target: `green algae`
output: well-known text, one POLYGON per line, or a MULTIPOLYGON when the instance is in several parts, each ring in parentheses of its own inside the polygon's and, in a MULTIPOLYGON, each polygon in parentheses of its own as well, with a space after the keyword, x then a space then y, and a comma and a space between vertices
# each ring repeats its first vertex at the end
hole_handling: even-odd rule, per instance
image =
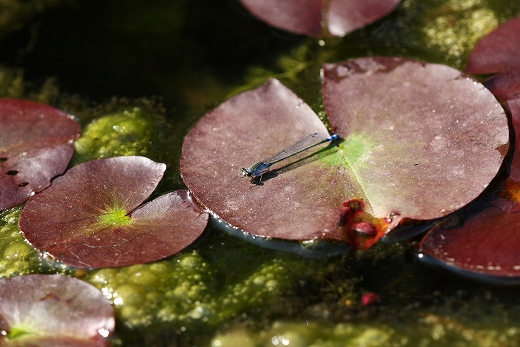
POLYGON ((222 322, 255 308, 268 307, 274 304, 279 297, 293 286, 297 278, 303 278, 310 275, 308 271, 303 271, 302 263, 281 258, 268 259, 264 257, 256 257, 257 264, 244 274, 242 270, 237 278, 229 273, 222 272, 222 265, 205 257, 203 252, 193 250, 188 252, 184 252, 168 260, 149 264, 136 265, 120 269, 106 269, 94 270, 83 278, 98 287, 115 306, 119 317, 127 328, 138 329, 167 324, 167 326, 180 327, 192 332, 210 330, 222 322))
POLYGON ((1 212, 0 237, 1 242, 0 251, 1 257, 0 268, 0 277, 8 277, 25 274, 35 273, 42 265, 41 260, 36 251, 25 241, 18 228, 18 220, 21 212, 21 208, 15 208, 1 212))
POLYGON ((73 270, 61 263, 39 253, 28 243, 25 240, 21 234, 18 224, 19 217, 22 210, 22 207, 16 207, 6 210, 0 213, 0 278, 37 273, 65 273, 72 274, 73 270))
POLYGON ((84 128, 82 136, 75 143, 75 154, 71 163, 74 165, 90 160, 118 156, 141 156, 154 157, 154 151, 158 146, 157 141, 159 134, 160 128, 164 122, 162 118, 140 107, 135 107, 108 114, 103 115, 93 120, 84 128))
POLYGON ((427 11, 422 32, 428 45, 427 48, 433 50, 437 50, 456 62, 457 65, 462 65, 478 40, 496 28, 499 23, 499 19, 494 11, 488 7, 486 1, 478 0, 473 0, 457 1, 451 0, 427 11))
POLYGON ((513 322, 505 326, 493 328, 488 325, 477 327, 465 324, 463 320, 453 319, 448 316, 426 313, 414 322, 407 320, 401 322, 387 323, 380 322, 366 323, 351 323, 325 324, 313 321, 298 322, 276 321, 266 329, 256 331, 239 327, 216 335, 211 342, 211 347, 225 347, 238 346, 245 347, 282 346, 286 345, 300 347, 352 347, 356 346, 375 347, 401 347, 424 346, 439 347, 448 346, 471 347, 498 347, 503 346, 514 347, 519 345, 518 340, 520 333, 513 322))
POLYGON ((23 72, 21 69, 10 69, 6 67, 0 65, 0 96, 4 97, 19 98, 25 93, 23 72))
POLYGON ((257 332, 240 328, 215 336, 211 342, 211 347, 229 347, 233 346, 252 347, 275 346, 316 347, 352 347, 356 346, 373 347, 378 347, 391 346, 396 347, 403 346, 405 344, 390 342, 395 340, 395 330, 387 326, 381 326, 375 327, 364 324, 355 324, 341 323, 334 326, 329 326, 313 322, 289 322, 277 321, 268 329, 257 332))

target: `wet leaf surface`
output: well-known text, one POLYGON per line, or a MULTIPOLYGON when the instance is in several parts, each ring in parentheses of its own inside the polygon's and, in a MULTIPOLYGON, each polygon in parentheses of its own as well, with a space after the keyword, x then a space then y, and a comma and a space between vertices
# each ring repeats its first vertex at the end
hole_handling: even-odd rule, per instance
POLYGON ((356 58, 343 64, 325 64, 323 91, 325 107, 330 121, 337 133, 345 139, 343 153, 346 162, 363 191, 363 197, 371 207, 367 211, 380 218, 395 214, 405 218, 424 220, 439 218, 464 206, 478 196, 497 174, 509 146, 509 130, 504 110, 491 93, 475 80, 448 66, 424 63, 402 58, 356 58))
POLYGON ((488 281, 506 283, 518 283, 520 274, 520 257, 518 253, 520 246, 520 177, 520 156, 518 152, 518 139, 520 128, 520 99, 506 101, 512 115, 512 122, 516 135, 516 148, 509 177, 505 182, 499 197, 487 208, 465 221, 463 225, 455 228, 437 228, 429 232, 424 238, 421 244, 422 256, 423 260, 443 266, 468 276, 488 281))
POLYGON ((184 143, 181 161, 181 171, 186 184, 198 199, 212 211, 230 224, 254 235, 297 240, 320 238, 347 241, 353 248, 366 248, 404 219, 428 220, 441 217, 465 205, 478 196, 497 174, 508 148, 509 130, 503 109, 490 92, 472 79, 449 67, 396 58, 361 58, 341 64, 325 64, 323 93, 325 106, 332 126, 343 139, 337 144, 304 154, 298 160, 280 163, 256 185, 240 175, 240 169, 268 157, 314 131, 327 136, 326 129, 312 110, 300 99, 277 80, 271 80, 264 86, 232 98, 208 114, 190 131, 184 143))
POLYGON ((208 114, 188 133, 183 146, 180 166, 184 181, 197 198, 220 217, 234 226, 256 235, 298 240, 318 237, 341 239, 342 235, 338 227, 343 202, 353 199, 359 190, 355 183, 351 184, 346 170, 328 165, 324 159, 338 151, 335 147, 323 146, 306 159, 291 161, 289 166, 282 164, 272 168, 275 174, 265 175, 259 185, 250 184, 250 179, 241 175, 241 168, 250 166, 260 160, 266 158, 310 134, 315 132, 327 137, 328 131, 310 107, 277 80, 272 79, 262 87, 241 94, 229 100, 208 114), (275 171, 281 167, 283 172, 275 171))
POLYGON ((3 333, 0 337, 0 346, 7 346, 73 347, 80 346, 90 347, 101 346, 109 346, 106 338, 113 332, 115 323, 113 308, 98 289, 83 281, 62 275, 27 275, 0 279, 0 329, 3 333))
POLYGON ((500 26, 492 32, 479 41, 473 50, 469 58, 466 71, 470 73, 480 74, 503 73, 516 71, 520 71, 520 16, 508 21, 500 26))
POLYGON ((139 206, 154 190, 162 177, 166 166, 143 157, 117 157, 90 161, 71 168, 66 174, 56 179, 50 188, 30 199, 24 209, 20 219, 20 227, 25 237, 33 246, 52 255, 69 265, 80 267, 114 267, 154 261, 175 254, 193 242, 204 230, 208 217, 195 205, 186 191, 176 191, 159 197, 143 205, 139 206))
POLYGON ((48 187, 52 178, 64 172, 74 151, 73 140, 80 136, 80 125, 69 115, 50 106, 25 100, 9 99, 0 99, 0 211, 23 202, 36 192, 40 191, 48 187))
POLYGON ((463 226, 457 228, 436 230, 429 233, 423 240, 421 244, 422 255, 421 256, 424 261, 443 266, 467 276, 483 279, 488 281, 507 282, 509 277, 520 277, 520 258, 517 253, 520 246, 520 216, 516 213, 509 213, 496 206, 491 206, 466 221, 463 226))
POLYGON ((320 0, 288 0, 284 1, 270 0, 241 0, 242 4, 253 14, 270 25, 285 30, 305 35, 317 37, 326 35, 343 36, 364 26, 380 19, 387 15, 395 9, 400 1, 396 0, 332 0, 328 1, 320 0))

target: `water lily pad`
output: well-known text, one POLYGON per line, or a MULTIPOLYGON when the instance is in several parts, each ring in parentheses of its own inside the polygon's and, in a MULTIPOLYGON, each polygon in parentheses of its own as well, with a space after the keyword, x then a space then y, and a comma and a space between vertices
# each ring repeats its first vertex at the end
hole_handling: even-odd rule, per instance
POLYGON ((0 280, 0 345, 7 346, 74 347, 78 346, 85 347, 108 346, 107 337, 113 332, 115 323, 113 308, 98 289, 83 281, 62 275, 25 275, 0 280))
POLYGON ((466 71, 470 73, 480 74, 501 73, 516 71, 520 71, 520 38, 520 17, 516 17, 499 26, 499 27, 479 41, 473 50, 469 58, 466 71))
MULTIPOLYGON (((253 185, 248 178, 242 177, 241 168, 252 164, 275 153, 314 132, 327 137, 328 131, 311 108, 277 80, 271 79, 265 86, 241 94, 229 100, 205 116, 188 134, 183 145, 180 165, 184 181, 197 198, 210 209, 230 224, 252 234, 289 239, 311 239, 317 237, 343 239, 337 224, 341 217, 342 202, 354 199, 357 186, 350 184, 348 171, 326 164, 323 158, 338 150, 334 148, 322 149, 321 155, 310 156, 308 161, 297 162, 275 177, 264 175, 261 185, 253 185)), ((271 168, 275 170, 281 166, 271 168)))
POLYGON ((511 277, 520 277, 520 259, 518 252, 520 245, 520 217, 518 213, 509 213, 496 206, 491 206, 466 221, 463 226, 456 228, 448 228, 431 231, 423 240, 421 244, 421 257, 424 261, 442 266, 467 276, 499 282, 520 281, 511 277))
POLYGON ((16 205, 24 201, 34 194, 48 187, 52 178, 64 172, 74 151, 73 142, 80 135, 80 127, 73 117, 61 111, 50 106, 25 100, 9 99, 0 99, 0 211, 16 205))
POLYGON ((518 253, 520 246, 520 186, 520 155, 518 149, 518 139, 520 128, 520 98, 506 102, 511 111, 513 126, 517 135, 515 152, 509 178, 505 182, 499 198, 493 201, 491 205, 465 221, 463 225, 454 228, 444 227, 438 227, 432 230, 424 237, 420 247, 422 251, 421 257, 424 261, 445 267, 465 275, 488 281, 509 283, 520 282, 520 257, 518 253))
POLYGON ((401 0, 332 0, 328 1, 320 0, 286 0, 282 1, 274 0, 241 0, 241 2, 249 11, 262 20, 275 27, 300 34, 317 37, 325 35, 343 36, 366 25, 374 22, 386 16, 396 8, 401 0))
POLYGON ((325 107, 330 121, 337 133, 346 140, 342 151, 345 163, 360 186, 369 207, 368 211, 377 218, 397 214, 404 218, 423 220, 439 218, 464 206, 478 196, 496 175, 509 148, 509 130, 504 110, 492 94, 479 83, 459 71, 445 65, 429 64, 409 59, 373 57, 354 59, 341 64, 325 64, 323 92, 325 107))
POLYGON ((153 191, 162 177, 166 166, 144 157, 134 157, 128 156, 90 161, 71 168, 66 174, 54 180, 51 187, 30 199, 23 210, 20 220, 20 227, 25 237, 33 246, 54 256, 69 265, 80 267, 114 267, 154 261, 174 254, 191 244, 205 229, 208 217, 195 205, 186 191, 177 191, 159 197, 143 205, 139 206, 153 191))
POLYGON ((181 170, 185 183, 205 206, 233 226, 255 235, 295 240, 330 239, 346 241, 355 248, 365 248, 396 226, 403 218, 424 220, 441 217, 465 205, 478 196, 496 175, 508 149, 509 129, 503 109, 490 92, 476 81, 449 67, 396 58, 363 58, 340 64, 325 65, 323 94, 331 125, 344 140, 337 146, 329 146, 303 155, 299 159, 272 167, 274 172, 266 174, 258 184, 253 184, 246 178, 240 176, 240 170, 275 153, 311 133, 328 135, 315 113, 300 99, 277 80, 270 80, 262 87, 236 96, 206 115, 188 134, 182 149, 181 170))

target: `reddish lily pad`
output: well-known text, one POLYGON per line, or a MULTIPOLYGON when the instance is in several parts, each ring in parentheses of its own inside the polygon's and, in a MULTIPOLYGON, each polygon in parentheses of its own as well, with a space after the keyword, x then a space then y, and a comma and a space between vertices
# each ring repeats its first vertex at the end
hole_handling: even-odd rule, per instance
POLYGON ((86 162, 72 168, 64 175, 54 180, 52 186, 29 200, 20 216, 20 227, 25 237, 33 246, 54 256, 67 264, 78 267, 114 267, 154 261, 175 254, 189 245, 201 235, 207 223, 208 216, 195 205, 186 191, 177 191, 159 197, 143 205, 139 206, 154 190, 162 177, 166 166, 143 157, 115 157, 86 162))
POLYGON ((475 80, 448 66, 435 64, 427 64, 410 59, 373 57, 356 59, 340 64, 326 64, 324 68, 324 82, 323 87, 324 103, 331 123, 339 135, 345 138, 344 154, 345 160, 362 189, 364 198, 370 206, 368 212, 379 218, 395 214, 405 218, 424 220, 439 218, 466 205, 480 194, 496 175, 509 148, 509 130, 504 110, 491 93, 475 80))
POLYGON ((489 281, 511 283, 520 281, 520 256, 518 252, 520 248, 520 189, 520 160, 518 136, 520 129, 520 98, 506 102, 511 111, 513 126, 517 135, 515 152, 510 176, 506 181, 503 187, 499 198, 488 207, 479 213, 465 221, 464 225, 454 228, 436 228, 428 233, 424 238, 421 244, 421 258, 427 262, 431 262, 472 277, 489 281))
MULTIPOLYGON (((241 176, 241 168, 271 155, 312 133, 318 133, 326 137, 328 133, 325 127, 310 107, 277 80, 272 79, 262 87, 241 94, 229 100, 205 116, 188 134, 183 145, 180 165, 184 181, 197 198, 211 210, 232 225, 253 234, 288 239, 311 239, 319 237, 338 239, 343 238, 337 224, 340 219, 342 203, 355 197, 356 186, 350 186, 346 170, 334 168, 320 160, 314 160, 293 168, 271 179, 264 177, 262 185, 252 185, 249 179, 241 176)), ((325 156, 337 150, 332 149, 321 153, 325 156)))
POLYGON ((26 200, 35 193, 48 187, 52 178, 63 173, 72 156, 74 150, 73 141, 80 135, 80 127, 73 117, 61 111, 50 106, 25 100, 9 99, 0 99, 0 211, 16 205, 26 200))
POLYGON ((436 227, 426 234, 420 245, 421 251, 419 255, 420 259, 426 262, 445 267, 466 276, 491 282, 504 283, 520 283, 520 256, 518 252, 520 245, 520 189, 520 183, 508 178, 505 183, 499 198, 482 211, 465 221, 463 225, 454 228, 444 227, 436 227))
POLYGON ((115 323, 114 314, 114 309, 97 288, 83 281, 62 275, 28 275, 1 279, 0 280, 0 346, 87 347, 108 346, 107 337, 113 332, 115 323))
POLYGON ((241 0, 242 4, 254 15, 273 26, 284 30, 315 37, 326 35, 343 36, 364 26, 380 19, 392 12, 401 0, 307 0, 303 1, 299 0, 241 0))
POLYGON ((520 38, 520 16, 508 21, 480 40, 475 47, 470 55, 466 69, 467 72, 478 74, 503 73, 516 71, 520 71, 520 38))
POLYGON ((441 265, 465 275, 482 278, 488 280, 495 276, 495 281, 501 281, 500 277, 505 277, 502 281, 510 277, 520 277, 520 258, 518 251, 520 244, 520 216, 516 213, 509 213, 498 207, 491 206, 465 222, 463 226, 458 228, 436 230, 428 233, 421 243, 421 257, 424 261, 441 265))
POLYGON ((213 212, 232 225, 254 235, 297 240, 321 238, 346 241, 355 248, 366 248, 405 218, 424 220, 441 217, 465 205, 478 196, 496 175, 508 149, 509 129, 504 111, 490 92, 474 80, 449 67, 396 58, 362 58, 342 64, 325 65, 323 95, 331 124, 344 140, 336 147, 328 147, 299 161, 282 164, 259 185, 252 185, 247 178, 240 177, 240 169, 275 153, 314 131, 327 137, 326 129, 312 110, 300 99, 277 80, 271 80, 264 86, 232 98, 208 114, 190 131, 183 145, 181 167, 184 181, 197 198, 213 212))

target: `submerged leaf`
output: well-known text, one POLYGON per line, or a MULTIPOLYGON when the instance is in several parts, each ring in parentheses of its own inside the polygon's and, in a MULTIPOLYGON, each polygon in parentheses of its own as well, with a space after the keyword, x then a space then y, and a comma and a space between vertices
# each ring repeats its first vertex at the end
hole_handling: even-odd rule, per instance
POLYGON ((479 41, 473 50, 469 58, 466 71, 470 73, 480 74, 501 73, 505 73, 515 71, 520 71, 520 38, 520 17, 516 17, 503 24, 479 41))
POLYGON ((317 37, 329 34, 336 36, 343 36, 364 26, 380 19, 392 12, 401 0, 332 0, 328 1, 320 0, 286 0, 282 1, 274 0, 241 0, 241 2, 251 13, 271 25, 279 28, 300 34, 317 37))
POLYGON ((0 211, 23 202, 36 192, 40 191, 48 187, 52 178, 63 173, 72 156, 74 150, 73 142, 80 134, 79 124, 69 115, 50 106, 25 100, 9 99, 0 99, 0 211))
POLYGON ((353 248, 366 248, 398 224, 403 218, 425 220, 441 217, 465 205, 478 196, 497 174, 508 148, 508 123, 503 110, 492 94, 472 79, 449 67, 396 58, 361 58, 342 64, 325 65, 323 94, 331 125, 343 139, 339 144, 305 152, 295 159, 277 163, 254 184, 240 175, 241 169, 270 156, 311 133, 317 133, 326 138, 328 134, 316 115, 306 104, 277 80, 271 80, 262 87, 236 96, 209 113, 189 132, 184 143, 181 160, 181 170, 185 183, 203 204, 231 225, 256 235, 296 240, 329 239, 347 241, 353 248))
POLYGON ((183 190, 164 195, 140 207, 138 206, 153 192, 163 175, 166 166, 143 157, 116 157, 86 162, 70 169, 64 176, 57 178, 49 189, 31 198, 23 210, 20 220, 20 227, 25 237, 33 246, 54 256, 69 265, 80 267, 109 267, 122 266, 153 261, 175 254, 193 242, 204 230, 208 217, 192 201, 188 193, 183 190))
POLYGON ((26 275, 0 279, 0 329, 2 333, 0 337, 0 345, 5 346, 75 347, 80 346, 85 347, 108 346, 107 337, 113 332, 115 323, 113 308, 105 298, 102 292, 93 286, 80 280, 61 275, 26 275))

